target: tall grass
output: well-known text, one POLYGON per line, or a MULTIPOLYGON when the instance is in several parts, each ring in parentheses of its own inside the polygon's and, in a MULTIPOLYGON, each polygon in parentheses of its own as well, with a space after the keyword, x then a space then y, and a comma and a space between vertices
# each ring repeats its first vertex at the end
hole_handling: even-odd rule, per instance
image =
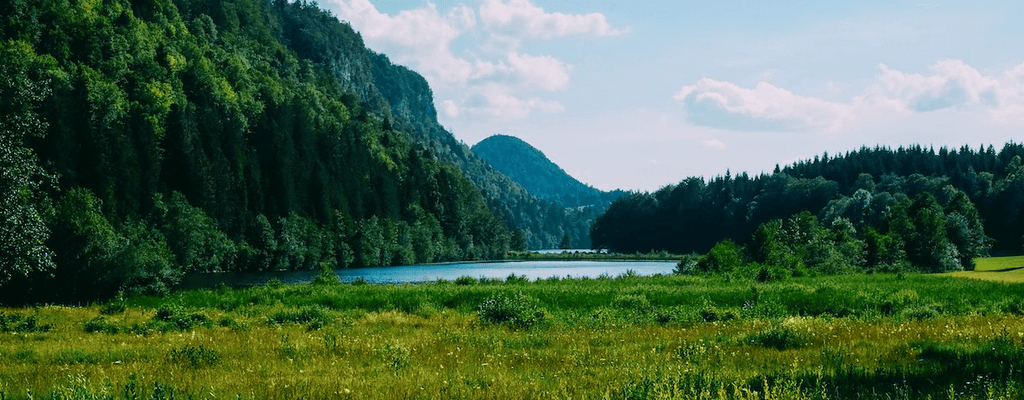
POLYGON ((804 278, 772 283, 672 276, 539 280, 510 279, 402 285, 358 285, 331 283, 179 292, 163 298, 143 297, 128 299, 112 313, 110 305, 0 310, 5 321, 26 321, 30 317, 46 330, 8 330, 0 341, 0 398, 70 399, 235 398, 665 398, 793 399, 814 398, 1018 398, 1024 395, 1024 321, 1020 286, 936 276, 909 274, 804 278), (532 316, 530 324, 516 322, 532 316))

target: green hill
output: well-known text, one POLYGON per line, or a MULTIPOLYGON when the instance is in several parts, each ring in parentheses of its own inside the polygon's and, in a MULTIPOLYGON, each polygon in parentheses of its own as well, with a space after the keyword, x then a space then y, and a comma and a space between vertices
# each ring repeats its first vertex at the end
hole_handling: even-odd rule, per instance
POLYGON ((599 199, 601 192, 576 180, 547 158, 543 153, 527 143, 515 137, 504 135, 494 135, 474 145, 472 151, 496 168, 520 184, 531 193, 545 200, 559 202, 564 205, 571 206, 596 203, 599 199))
MULTIPOLYGON (((0 302, 79 301, 110 296, 118 292, 165 293, 183 274, 213 271, 303 269, 501 258, 522 232, 498 196, 481 194, 487 182, 500 182, 474 170, 471 153, 435 123, 429 88, 421 77, 366 49, 359 34, 313 3, 259 0, 54 2, 38 0, 0 2, 0 171, 0 302)), ((494 183, 519 196, 530 198, 520 187, 494 183)))

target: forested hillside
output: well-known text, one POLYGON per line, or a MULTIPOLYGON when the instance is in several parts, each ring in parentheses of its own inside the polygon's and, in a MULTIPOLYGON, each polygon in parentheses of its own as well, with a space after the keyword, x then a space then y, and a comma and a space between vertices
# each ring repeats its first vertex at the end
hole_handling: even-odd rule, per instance
MULTIPOLYGON (((503 257, 513 239, 506 216, 495 217, 481 193, 456 166, 438 159, 435 146, 423 145, 411 127, 420 116, 388 103, 396 88, 375 86, 381 65, 386 59, 365 49, 359 34, 313 4, 255 0, 195 1, 67 1, 17 0, 0 3, 0 164, 0 301, 77 301, 109 296, 119 291, 164 293, 185 273, 210 271, 300 269, 394 264, 503 257)), ((408 89, 429 100, 426 84, 408 89)))
POLYGON ((390 63, 386 56, 369 52, 375 85, 386 100, 389 109, 381 113, 390 116, 390 122, 397 128, 410 134, 413 140, 429 148, 435 156, 458 166, 482 192, 492 212, 504 220, 515 236, 513 243, 522 243, 532 249, 545 249, 558 248, 564 235, 568 237, 574 248, 590 248, 589 230, 593 220, 599 211, 574 208, 553 203, 525 188, 517 181, 482 159, 463 143, 458 141, 437 122, 431 91, 423 77, 407 68, 390 63))
POLYGON ((825 155, 756 177, 726 174, 707 181, 694 177, 655 192, 623 197, 596 221, 592 234, 595 246, 622 252, 665 250, 682 253, 707 252, 736 255, 737 244, 746 244, 750 260, 773 265, 802 263, 835 270, 851 267, 884 268, 906 264, 914 268, 930 270, 972 269, 971 258, 992 252, 1021 252, 1024 223, 1021 212, 1024 207, 1024 146, 1009 142, 998 152, 992 147, 935 150, 918 146, 897 149, 865 148, 836 157, 825 155), (793 259, 783 260, 785 254, 795 255, 793 259))
POLYGON ((612 201, 625 194, 625 191, 604 192, 584 184, 568 174, 544 155, 544 153, 518 138, 505 135, 494 135, 483 140, 472 147, 472 151, 500 171, 519 183, 528 191, 544 200, 557 203, 565 207, 593 207, 598 214, 602 213, 612 201))

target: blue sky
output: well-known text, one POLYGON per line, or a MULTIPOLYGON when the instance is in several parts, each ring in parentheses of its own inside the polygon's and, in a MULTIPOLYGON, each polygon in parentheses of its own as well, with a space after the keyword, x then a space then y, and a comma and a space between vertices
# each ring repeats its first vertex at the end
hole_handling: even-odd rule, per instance
POLYGON ((834 154, 874 145, 997 146, 1024 138, 1024 1, 621 1, 469 0, 440 1, 324 0, 319 3, 362 34, 367 46, 424 75, 432 87, 441 123, 469 146, 496 133, 514 135, 534 145, 573 176, 600 189, 654 190, 690 176, 713 176, 744 171, 754 174, 826 152, 834 154))

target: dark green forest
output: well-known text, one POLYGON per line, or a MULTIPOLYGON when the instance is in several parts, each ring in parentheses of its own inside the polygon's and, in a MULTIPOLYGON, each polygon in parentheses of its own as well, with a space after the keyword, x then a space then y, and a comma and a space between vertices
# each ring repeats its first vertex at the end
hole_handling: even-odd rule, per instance
MULTIPOLYGON (((523 235, 512 222, 495 216, 482 194, 456 165, 439 160, 432 145, 416 140, 414 131, 403 130, 419 115, 406 116, 399 126, 386 97, 406 82, 378 88, 371 83, 386 80, 372 65, 390 63, 385 57, 366 50, 358 33, 312 3, 251 0, 223 1, 59 1, 15 0, 0 2, 0 168, 0 263, 0 296, 4 302, 80 301, 126 293, 165 293, 187 273, 219 271, 305 269, 501 258, 514 245, 525 246, 523 235)), ((415 89, 431 103, 429 90, 420 76, 415 89)))
POLYGON ((677 253, 710 252, 704 257, 682 263, 681 268, 712 272, 753 263, 783 271, 763 271, 769 274, 917 269, 934 272, 974 268, 972 259, 991 253, 1020 253, 1024 228, 1021 212, 1024 207, 1024 146, 1009 142, 998 152, 992 147, 932 150, 921 146, 863 148, 834 158, 826 154, 754 177, 745 174, 720 176, 712 179, 691 178, 656 191, 623 197, 597 220, 592 231, 594 246, 620 252, 663 250, 677 253))

